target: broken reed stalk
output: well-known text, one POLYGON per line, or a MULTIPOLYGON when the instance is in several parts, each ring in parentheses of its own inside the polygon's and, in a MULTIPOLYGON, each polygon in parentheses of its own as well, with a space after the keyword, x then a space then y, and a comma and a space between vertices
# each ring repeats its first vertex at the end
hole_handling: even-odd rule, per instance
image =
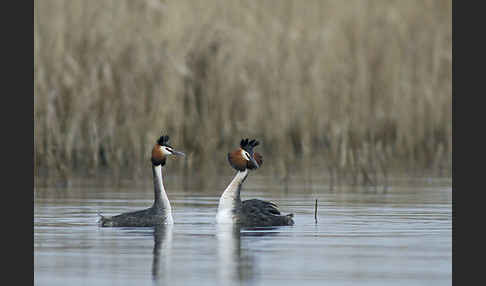
POLYGON ((317 213, 318 201, 316 198, 315 203, 315 213, 314 211, 315 224, 319 223, 318 222, 317 217, 317 213))

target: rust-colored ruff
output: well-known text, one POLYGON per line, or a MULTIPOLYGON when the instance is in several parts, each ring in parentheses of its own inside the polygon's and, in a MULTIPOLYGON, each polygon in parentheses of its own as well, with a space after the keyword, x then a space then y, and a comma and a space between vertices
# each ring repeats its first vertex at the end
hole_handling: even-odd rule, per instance
POLYGON ((153 165, 162 165, 162 167, 165 163, 166 157, 163 153, 161 147, 161 145, 157 144, 155 144, 152 150, 152 154, 151 159, 153 165))
POLYGON ((242 155, 242 150, 243 149, 239 148, 234 151, 230 153, 228 153, 228 160, 231 166, 237 170, 242 171, 244 171, 247 167, 247 162, 248 162, 242 155))

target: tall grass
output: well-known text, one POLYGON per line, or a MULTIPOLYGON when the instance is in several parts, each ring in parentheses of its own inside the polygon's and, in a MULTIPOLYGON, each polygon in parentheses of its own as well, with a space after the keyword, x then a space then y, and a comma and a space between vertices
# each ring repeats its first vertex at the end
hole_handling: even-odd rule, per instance
POLYGON ((170 162, 176 168, 198 171, 227 168, 226 153, 237 145, 242 136, 261 139, 266 168, 285 175, 299 166, 321 166, 332 174, 344 170, 364 174, 398 168, 441 169, 450 170, 452 153, 452 58, 451 1, 395 1, 391 0, 353 1, 174 1, 86 0, 82 1, 44 0, 35 2, 34 25, 34 105, 35 175, 65 175, 77 170, 128 169, 134 174, 146 173, 150 149, 162 130, 171 136, 173 145, 188 153, 187 160, 170 162))

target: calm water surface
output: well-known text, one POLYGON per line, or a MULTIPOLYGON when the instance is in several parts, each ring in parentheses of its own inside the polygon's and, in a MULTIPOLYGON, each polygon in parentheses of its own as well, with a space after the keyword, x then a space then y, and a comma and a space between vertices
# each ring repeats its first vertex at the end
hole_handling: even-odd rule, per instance
MULTIPOLYGON (((109 188, 95 185, 66 188, 35 188, 34 195, 34 279, 36 285, 170 285, 299 285, 452 285, 452 179, 419 179, 410 184, 409 180, 395 180, 386 191, 360 187, 343 187, 330 189, 326 182, 315 181, 310 185, 295 183, 286 188, 277 184, 266 184, 265 177, 252 176, 248 178, 242 193, 243 199, 258 198, 277 201, 283 213, 294 212, 295 226, 260 229, 237 229, 215 225, 215 217, 218 200, 223 188, 202 190, 170 188, 166 185, 173 208, 174 225, 161 228, 99 228, 96 223, 98 210, 107 216, 149 207, 154 199, 150 185, 132 188, 109 188), (318 199, 318 223, 314 221, 314 199, 318 199)), ((231 178, 224 177, 220 180, 229 182, 231 178)))

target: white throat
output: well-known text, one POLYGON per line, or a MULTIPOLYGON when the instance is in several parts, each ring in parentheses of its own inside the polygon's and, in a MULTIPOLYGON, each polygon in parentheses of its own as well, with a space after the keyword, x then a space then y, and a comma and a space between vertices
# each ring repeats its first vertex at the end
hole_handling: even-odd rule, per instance
POLYGON ((153 207, 161 209, 165 213, 166 217, 166 224, 173 224, 172 211, 171 206, 164 187, 163 183, 162 170, 162 165, 152 166, 153 170, 154 188, 154 192, 155 198, 153 207))
POLYGON ((246 178, 248 174, 248 168, 243 171, 238 171, 235 176, 231 182, 227 187, 220 198, 216 218, 217 223, 236 223, 239 218, 241 207, 240 189, 242 184, 246 178))

